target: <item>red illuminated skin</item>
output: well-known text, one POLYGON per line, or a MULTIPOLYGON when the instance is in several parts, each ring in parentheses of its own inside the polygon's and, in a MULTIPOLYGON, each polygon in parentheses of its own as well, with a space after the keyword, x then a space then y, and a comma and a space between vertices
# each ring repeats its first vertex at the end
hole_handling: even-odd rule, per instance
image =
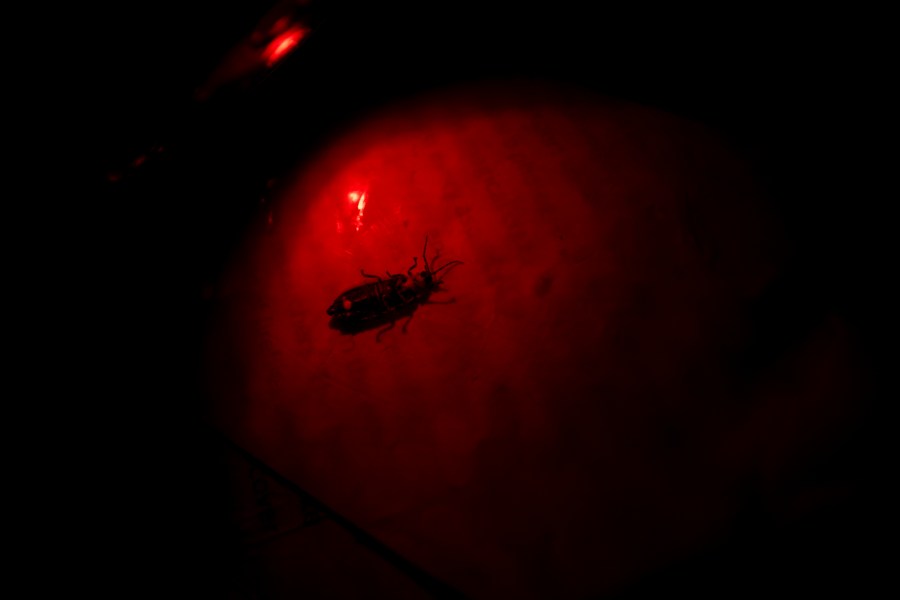
POLYGON ((212 419, 228 435, 338 512, 430 572, 473 598, 592 597, 611 591, 715 538, 740 509, 741 491, 749 487, 775 512, 793 506, 796 475, 852 422, 856 381, 849 334, 837 318, 824 319, 797 348, 750 376, 735 366, 751 339, 751 310, 784 267, 785 247, 777 225, 768 217, 749 169, 712 132, 663 114, 569 91, 549 92, 526 88, 447 94, 400 106, 347 133, 299 171, 277 204, 273 225, 261 218, 221 288, 221 314, 209 340, 209 383, 216 405, 212 419), (437 249, 467 262, 444 283, 457 302, 421 310, 407 333, 342 335, 330 327, 323 309, 355 282, 360 265, 382 268, 408 264, 409 248, 428 235, 437 249), (356 190, 367 190, 364 219, 357 199, 347 197, 356 190))

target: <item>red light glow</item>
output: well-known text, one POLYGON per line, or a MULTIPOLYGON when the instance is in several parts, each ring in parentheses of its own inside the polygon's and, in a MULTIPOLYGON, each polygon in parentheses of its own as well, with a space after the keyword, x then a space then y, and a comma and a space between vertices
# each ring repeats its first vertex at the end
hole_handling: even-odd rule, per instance
POLYGON ((263 57, 266 63, 266 66, 270 67, 290 53, 297 44, 305 37, 309 30, 305 28, 297 26, 290 29, 272 40, 263 52, 263 57))
POLYGON ((366 192, 353 191, 348 194, 348 198, 350 202, 355 204, 357 209, 356 216, 354 220, 354 226, 356 231, 360 230, 363 224, 363 217, 366 204, 366 192))

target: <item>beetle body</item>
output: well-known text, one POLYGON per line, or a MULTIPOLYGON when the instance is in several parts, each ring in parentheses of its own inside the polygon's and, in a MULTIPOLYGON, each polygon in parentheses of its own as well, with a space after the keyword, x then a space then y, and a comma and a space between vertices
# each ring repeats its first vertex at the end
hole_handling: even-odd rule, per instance
POLYGON ((426 269, 416 273, 417 258, 413 257, 413 264, 407 271, 407 275, 387 273, 387 278, 368 274, 361 270, 362 276, 376 280, 347 290, 338 296, 327 309, 327 314, 332 317, 332 326, 348 332, 354 332, 389 322, 389 329, 398 316, 410 316, 417 306, 428 301, 432 292, 439 288, 443 280, 436 276, 440 271, 462 263, 461 261, 451 261, 436 269, 432 269, 426 257, 428 239, 426 238, 422 256, 426 269))
POLYGON ((334 317, 346 319, 365 320, 373 318, 409 303, 410 299, 410 291, 407 285, 408 277, 404 275, 393 275, 388 278, 355 287, 346 291, 336 298, 327 310, 327 314, 334 317))

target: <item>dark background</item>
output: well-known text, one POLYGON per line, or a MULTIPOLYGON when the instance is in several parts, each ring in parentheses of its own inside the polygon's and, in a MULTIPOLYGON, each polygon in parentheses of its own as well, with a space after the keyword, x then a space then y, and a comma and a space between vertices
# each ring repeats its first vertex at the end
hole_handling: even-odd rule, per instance
POLYGON ((882 528, 878 483, 885 460, 882 427, 886 283, 892 271, 887 262, 885 161, 877 147, 885 141, 882 54, 877 15, 743 11, 621 9, 563 1, 528 7, 515 3, 321 1, 313 7, 315 33, 277 69, 200 106, 192 100, 193 91, 224 55, 252 30, 271 4, 262 1, 181 3, 167 0, 108 9, 69 7, 62 16, 67 25, 61 53, 40 68, 53 93, 58 135, 51 136, 45 172, 66 171, 74 202, 60 201, 60 286, 77 290, 60 355, 76 358, 67 382, 81 400, 61 402, 52 432, 65 451, 54 453, 56 502, 50 502, 60 525, 47 543, 53 548, 48 566, 102 593, 127 596, 184 593, 196 597, 226 597, 226 567, 236 561, 237 545, 225 514, 220 439, 202 424, 202 403, 194 379, 203 324, 201 289, 223 266, 267 183, 351 121, 398 97, 453 82, 508 77, 535 77, 576 83, 600 92, 672 111, 721 130, 753 161, 798 249, 775 320, 788 331, 805 311, 837 310, 862 338, 873 376, 864 422, 828 466, 845 477, 852 492, 840 506, 776 532, 766 522, 743 522, 728 541, 636 584, 632 595, 714 588, 711 581, 768 593, 787 578, 794 589, 869 586, 881 572, 872 536, 882 528), (140 168, 129 167, 138 156, 149 157, 140 168))

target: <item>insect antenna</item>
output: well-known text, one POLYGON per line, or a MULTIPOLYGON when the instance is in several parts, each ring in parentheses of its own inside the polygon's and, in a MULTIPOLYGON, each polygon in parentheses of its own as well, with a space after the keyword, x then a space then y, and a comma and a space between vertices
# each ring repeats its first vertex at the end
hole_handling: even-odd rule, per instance
POLYGON ((458 260, 454 260, 445 264, 434 271, 433 270, 432 275, 436 275, 439 272, 451 266, 464 264, 463 261, 458 260))
MULTIPOLYGON (((463 264, 463 262, 458 260, 453 260, 434 270, 432 270, 428 262, 427 257, 427 252, 428 236, 426 236, 422 255, 425 266, 426 271, 433 276, 445 269, 454 265, 463 264)), ((438 256, 434 259, 437 260, 438 256)))
POLYGON ((423 249, 423 253, 422 255, 425 266, 426 272, 432 273, 431 272, 427 259, 427 251, 428 237, 426 234, 425 239, 425 241, 423 249))

